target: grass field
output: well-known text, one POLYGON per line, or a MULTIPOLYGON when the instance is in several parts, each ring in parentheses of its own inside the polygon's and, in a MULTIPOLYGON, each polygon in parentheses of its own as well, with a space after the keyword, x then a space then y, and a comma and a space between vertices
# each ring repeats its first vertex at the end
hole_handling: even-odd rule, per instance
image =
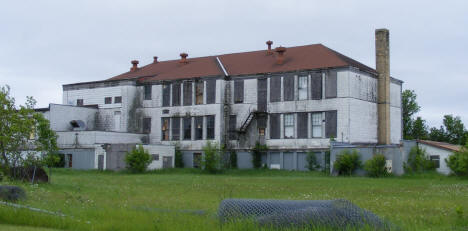
POLYGON ((30 211, 26 209, 14 209, 0 204, 0 230, 44 230, 27 227, 39 227, 49 230, 59 229, 66 230, 259 230, 251 223, 247 222, 221 226, 214 215, 220 202, 226 198, 258 198, 304 200, 322 200, 344 198, 389 220, 404 230, 468 230, 468 180, 432 174, 375 179, 363 177, 332 177, 313 172, 291 172, 275 170, 234 170, 216 175, 203 174, 197 170, 183 169, 174 169, 137 175, 123 173, 54 169, 52 176, 52 183, 35 185, 14 183, 9 184, 20 184, 27 192, 28 199, 18 203, 69 215, 65 218, 30 211), (204 210, 205 214, 191 213, 192 210, 204 210))

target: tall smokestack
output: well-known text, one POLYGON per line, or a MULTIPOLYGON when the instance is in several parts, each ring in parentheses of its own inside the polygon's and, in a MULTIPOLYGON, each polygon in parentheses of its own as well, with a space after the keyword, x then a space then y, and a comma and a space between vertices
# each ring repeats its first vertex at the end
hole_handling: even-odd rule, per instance
POLYGON ((390 136, 390 68, 389 40, 389 29, 377 29, 375 32, 376 61, 376 68, 378 75, 378 132, 378 143, 385 145, 391 143, 390 136))

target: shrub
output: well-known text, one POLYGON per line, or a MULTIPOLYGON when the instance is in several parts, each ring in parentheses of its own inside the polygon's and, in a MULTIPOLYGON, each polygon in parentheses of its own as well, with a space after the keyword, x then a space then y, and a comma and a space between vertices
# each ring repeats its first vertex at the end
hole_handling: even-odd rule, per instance
POLYGON ((183 158, 183 154, 182 152, 179 144, 176 144, 175 147, 175 167, 178 168, 183 168, 184 166, 183 158))
POLYGON ((353 172, 361 166, 360 156, 358 152, 354 149, 351 153, 349 150, 343 150, 337 158, 334 163, 334 167, 338 172, 339 175, 352 175, 353 172))
POLYGON ((138 148, 134 148, 131 152, 127 152, 125 159, 126 164, 126 168, 131 172, 136 173, 140 173, 146 171, 147 167, 152 161, 151 157, 147 150, 144 150, 143 146, 139 144, 138 148))
POLYGON ((428 158, 426 154, 426 150, 419 147, 420 146, 416 146, 411 149, 409 154, 407 163, 404 164, 404 168, 407 173, 418 172, 430 171, 435 169, 435 166, 433 162, 428 158))
POLYGON ((365 162, 364 166, 364 170, 366 170, 368 175, 372 177, 380 177, 388 175, 388 172, 386 168, 386 159, 384 155, 380 154, 376 154, 370 159, 365 162))
POLYGON ((256 168, 257 169, 262 167, 261 158, 263 153, 264 154, 268 149, 269 148, 265 145, 262 145, 257 141, 254 148, 252 150, 252 161, 254 168, 256 168))
POLYGON ((204 170, 210 173, 215 173, 219 171, 220 169, 220 150, 217 146, 216 144, 212 144, 209 140, 203 148, 204 154, 204 156, 201 165, 204 170))
POLYGON ((315 170, 320 167, 317 163, 317 161, 316 156, 314 152, 308 152, 306 158, 307 164, 307 168, 311 171, 315 170))
POLYGON ((462 176, 468 176, 468 142, 461 150, 456 152, 445 160, 447 164, 447 165, 455 175, 462 176))
POLYGON ((230 158, 229 162, 230 160, 230 168, 235 169, 238 167, 237 164, 237 152, 235 150, 231 150, 230 153, 229 158, 230 158))

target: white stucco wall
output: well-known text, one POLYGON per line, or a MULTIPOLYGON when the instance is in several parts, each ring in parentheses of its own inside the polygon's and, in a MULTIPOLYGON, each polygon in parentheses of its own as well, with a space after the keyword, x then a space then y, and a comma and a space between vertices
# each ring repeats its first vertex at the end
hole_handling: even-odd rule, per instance
POLYGON ((75 120, 80 120, 84 122, 87 126, 86 130, 93 130, 95 127, 95 116, 98 110, 94 108, 76 107, 77 106, 54 104, 49 104, 49 111, 47 114, 47 118, 50 122, 51 129, 55 131, 68 131, 72 129, 71 124, 70 126, 70 121, 75 120))
POLYGON ((159 169, 163 168, 163 158, 166 157, 171 157, 172 159, 172 167, 176 166, 175 165, 175 146, 169 145, 143 145, 143 148, 148 151, 150 155, 155 155, 153 154, 159 155, 159 160, 153 160, 148 167, 148 170, 159 169))
POLYGON ((401 97, 401 93, 402 89, 401 85, 397 83, 392 81, 390 85, 390 110, 391 142, 395 144, 400 142, 402 139, 402 116, 401 97))
POLYGON ((419 143, 420 148, 424 149, 426 150, 426 154, 428 157, 432 155, 438 155, 440 158, 440 167, 436 169, 437 171, 438 172, 447 175, 451 172, 450 168, 447 165, 445 161, 449 156, 453 154, 453 152, 449 150, 440 148, 425 144, 421 143, 419 143))

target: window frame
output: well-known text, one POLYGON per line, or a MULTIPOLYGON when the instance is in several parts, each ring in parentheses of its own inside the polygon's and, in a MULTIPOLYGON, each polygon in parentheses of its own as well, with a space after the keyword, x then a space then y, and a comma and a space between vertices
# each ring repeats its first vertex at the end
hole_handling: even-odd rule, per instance
POLYGON ((104 104, 112 104, 112 97, 105 97, 104 100, 104 104))
POLYGON ((76 102, 76 106, 84 106, 84 100, 82 99, 77 99, 76 102))
POLYGON ((209 140, 215 139, 215 126, 216 122, 215 119, 215 115, 209 115, 207 116, 206 117, 206 139, 209 140), (212 125, 211 123, 212 121, 212 125))
POLYGON ((322 112, 311 112, 311 137, 314 138, 322 138, 323 136, 323 117, 322 112), (318 137, 314 132, 314 128, 320 128, 320 134, 318 137), (320 116, 319 120, 315 120, 318 118, 314 118, 314 115, 318 115, 320 116))
POLYGON ((185 140, 192 140, 192 117, 183 117, 183 123, 182 121, 183 127, 183 135, 182 139, 185 140), (187 123, 185 122, 189 121, 188 126, 188 127, 187 129, 186 127, 187 123), (187 130, 188 128, 188 133, 187 134, 187 130))
POLYGON ((194 128, 195 132, 194 136, 194 140, 203 140, 203 133, 204 127, 203 116, 195 116, 194 119, 195 124, 194 128))
POLYGON ((308 76, 306 75, 302 75, 298 76, 298 82, 297 86, 298 94, 298 100, 308 100, 308 93, 309 89, 308 84, 308 76), (301 86, 301 80, 304 80, 305 78, 305 88, 302 84, 301 86), (301 92, 304 93, 305 91, 305 98, 303 97, 301 97, 301 92))
POLYGON ((114 104, 122 103, 122 96, 115 96, 114 99, 114 104))
POLYGON ((152 85, 144 85, 144 92, 143 99, 146 100, 152 100, 152 85))
POLYGON ((151 132, 151 126, 152 120, 151 122, 152 118, 150 117, 144 117, 142 123, 142 132, 145 134, 150 134, 151 132), (145 124, 148 124, 148 126, 145 126, 145 124), (148 128, 145 128, 146 127, 148 128))
POLYGON ((204 90, 205 92, 204 85, 204 81, 195 81, 195 105, 200 105, 204 104, 204 90))
POLYGON ((161 120, 161 141, 169 141, 170 139, 170 118, 168 117, 162 117, 161 120))
POLYGON ((288 114, 283 114, 283 126, 284 136, 283 134, 284 139, 294 139, 295 137, 295 118, 294 113, 286 113, 288 114), (287 128, 291 130, 292 131, 292 135, 290 136, 286 136, 287 128), (288 120, 287 121, 287 116, 290 119, 288 120))

